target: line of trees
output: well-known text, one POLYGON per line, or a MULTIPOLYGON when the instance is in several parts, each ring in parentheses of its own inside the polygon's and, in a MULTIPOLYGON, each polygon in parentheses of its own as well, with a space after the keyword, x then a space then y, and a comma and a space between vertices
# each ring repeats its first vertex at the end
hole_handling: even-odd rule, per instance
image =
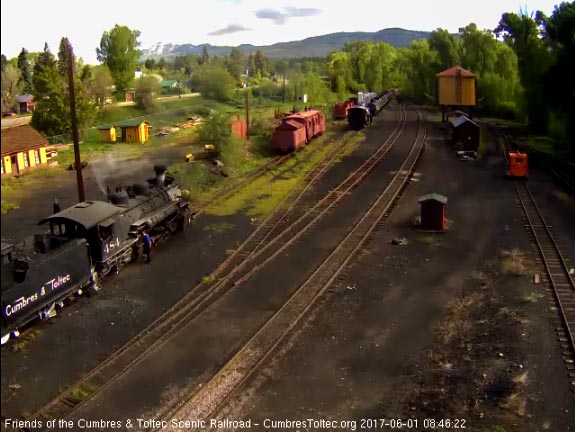
MULTIPOLYGON (((136 82, 137 103, 144 109, 152 107, 154 99, 160 92, 158 81, 150 75, 177 80, 184 87, 200 92, 206 97, 222 101, 239 100, 238 89, 248 80, 254 97, 283 97, 292 101, 297 94, 307 93, 313 104, 327 104, 336 98, 343 99, 358 91, 380 91, 395 87, 423 102, 431 103, 434 98, 436 73, 458 64, 476 74, 478 79, 479 108, 483 113, 522 120, 536 133, 552 135, 570 151, 575 152, 575 30, 575 2, 562 2, 549 18, 541 12, 504 13, 496 30, 480 30, 474 23, 462 28, 455 35, 441 28, 431 33, 429 39, 415 42, 408 48, 396 48, 388 44, 362 41, 346 43, 342 50, 332 52, 327 59, 296 59, 269 61, 261 51, 247 54, 235 46, 227 56, 211 57, 205 47, 200 55, 175 56, 172 61, 149 59, 140 65, 139 31, 118 25, 103 34, 96 54, 101 65, 91 66, 74 59, 80 126, 90 126, 98 107, 102 107, 114 88, 118 98, 123 98, 126 90, 134 87, 134 72, 140 68, 149 76, 136 82), (279 85, 286 77, 289 86, 279 85)), ((14 107, 16 94, 32 93, 38 105, 33 117, 33 125, 47 135, 69 132, 68 105, 65 77, 67 38, 62 38, 57 57, 52 55, 47 44, 41 53, 29 53, 24 48, 16 59, 7 60, 2 54, 2 108, 4 112, 14 107)))

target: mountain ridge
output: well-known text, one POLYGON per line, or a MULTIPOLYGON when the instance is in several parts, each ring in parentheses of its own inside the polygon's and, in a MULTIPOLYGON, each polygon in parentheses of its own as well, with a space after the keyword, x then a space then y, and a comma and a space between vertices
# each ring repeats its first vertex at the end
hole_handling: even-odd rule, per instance
MULTIPOLYGON (((297 41, 280 42, 270 45, 258 46, 250 44, 242 44, 238 46, 243 52, 254 52, 259 50, 270 59, 312 57, 326 57, 330 52, 343 49, 344 43, 358 41, 385 42, 397 47, 405 47, 410 45, 412 41, 428 38, 431 32, 423 31, 408 30, 396 27, 383 29, 375 32, 337 32, 324 35, 314 36, 297 41)), ((176 44, 159 42, 147 49, 142 49, 142 59, 168 57, 191 54, 199 55, 205 46, 209 54, 218 57, 229 54, 233 46, 222 46, 207 44, 176 44)))

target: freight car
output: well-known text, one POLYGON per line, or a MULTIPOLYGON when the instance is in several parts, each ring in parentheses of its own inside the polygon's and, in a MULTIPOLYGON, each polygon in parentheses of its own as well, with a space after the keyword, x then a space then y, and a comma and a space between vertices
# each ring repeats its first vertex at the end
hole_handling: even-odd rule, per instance
POLYGON ((300 149, 312 139, 325 133, 325 118, 322 112, 318 110, 307 110, 305 111, 296 113, 284 118, 281 124, 274 130, 273 139, 273 148, 280 153, 289 153, 300 149))
POLYGON ((13 246, 2 244, 2 344, 12 335, 17 336, 19 328, 36 318, 48 318, 54 314, 57 306, 63 304, 64 299, 81 293, 84 288, 98 289, 97 278, 105 276, 113 269, 117 271, 125 264, 139 257, 143 245, 142 232, 147 231, 155 243, 185 229, 192 219, 188 203, 181 197, 181 190, 172 177, 165 174, 165 166, 155 166, 156 178, 125 188, 117 188, 116 192, 109 194, 110 202, 96 201, 84 201, 41 220, 38 224, 50 226, 48 233, 36 235, 32 247, 22 248, 21 256, 16 259, 13 246))
POLYGON ((334 106, 333 113, 333 117, 335 120, 347 118, 347 114, 349 109, 355 105, 356 103, 354 100, 350 99, 344 102, 338 103, 334 106))
POLYGON ((365 107, 360 105, 356 105, 348 110, 348 124, 350 129, 355 130, 360 130, 370 125, 372 121, 372 117, 369 109, 365 107))

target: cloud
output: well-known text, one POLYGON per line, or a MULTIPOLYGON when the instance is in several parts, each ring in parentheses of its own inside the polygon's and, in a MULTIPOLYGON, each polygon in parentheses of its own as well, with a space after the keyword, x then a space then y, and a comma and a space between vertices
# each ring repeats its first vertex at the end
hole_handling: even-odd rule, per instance
POLYGON ((238 32, 252 30, 250 29, 237 24, 230 24, 224 28, 208 33, 208 35, 213 36, 217 36, 221 35, 237 33, 238 32))
POLYGON ((288 18, 297 17, 304 17, 316 15, 322 12, 321 10, 313 8, 305 8, 287 7, 283 8, 283 12, 279 10, 269 8, 257 10, 255 13, 256 17, 262 19, 268 19, 272 20, 275 24, 280 25, 285 23, 288 18))

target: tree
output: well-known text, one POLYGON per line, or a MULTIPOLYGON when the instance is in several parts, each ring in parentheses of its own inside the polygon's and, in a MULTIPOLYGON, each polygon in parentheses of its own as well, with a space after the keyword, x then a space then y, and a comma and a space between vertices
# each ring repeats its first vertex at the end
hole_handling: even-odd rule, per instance
MULTIPOLYGON (((44 51, 39 55, 34 68, 34 97, 36 101, 36 108, 33 113, 31 123, 33 127, 48 136, 60 135, 71 132, 71 125, 70 104, 68 88, 68 75, 61 75, 59 68, 59 64, 45 43, 44 51)), ((79 128, 85 127, 91 124, 95 116, 95 108, 78 76, 74 74, 74 81, 76 101, 76 111, 79 128)), ((72 53, 72 57, 66 56, 67 61, 76 62, 72 53)), ((70 45, 68 50, 72 50, 70 45)))
POLYGON ((204 97, 226 102, 231 96, 231 92, 235 85, 235 80, 228 72, 219 66, 210 64, 201 66, 200 70, 194 76, 194 86, 197 87, 204 97))
POLYGON ((67 37, 61 38, 58 54, 58 68, 60 72, 63 76, 67 76, 68 72, 69 54, 70 51, 69 48, 71 45, 67 37))
POLYGON ((2 97, 1 101, 2 105, 2 112, 12 111, 16 106, 16 96, 22 91, 23 83, 20 78, 21 71, 10 64, 6 64, 2 69, 1 74, 1 91, 2 97))
POLYGON ((556 123, 561 123, 564 130, 564 137, 562 141, 566 143, 567 150, 573 155, 575 151, 575 59, 573 54, 575 50, 575 2, 564 2, 556 6, 552 16, 545 22, 546 38, 546 43, 553 50, 554 60, 547 71, 543 75, 544 100, 557 112, 559 119, 556 123))
POLYGON ((237 47, 233 47, 229 55, 224 59, 225 68, 236 81, 239 81, 242 73, 243 73, 245 65, 244 57, 242 51, 237 47))
POLYGON ((102 108, 105 106, 106 100, 112 95, 113 79, 107 66, 103 65, 98 65, 92 69, 92 77, 88 88, 94 102, 102 108))
POLYGON ((439 64, 442 70, 444 70, 461 63, 460 53, 460 49, 457 42, 452 34, 448 31, 444 29, 438 29, 433 31, 428 39, 430 48, 438 53, 439 59, 439 64))
POLYGON ((5 66, 7 65, 8 61, 5 55, 3 53, 0 58, 0 62, 1 70, 3 71, 5 66))
POLYGON ((490 30, 478 30, 476 24, 472 23, 467 26, 460 29, 459 35, 461 40, 462 54, 461 59, 464 67, 479 75, 487 71, 493 70, 496 59, 496 50, 495 46, 496 42, 490 30))
POLYGON ((253 54, 251 52, 248 57, 248 73, 249 77, 255 77, 257 74, 257 68, 255 62, 255 58, 253 54))
POLYGON ((523 105, 528 125, 537 133, 545 133, 547 129, 549 111, 542 102, 544 97, 544 91, 541 78, 551 61, 551 55, 541 38, 541 27, 546 19, 543 13, 536 13, 537 21, 525 13, 520 15, 513 13, 504 13, 495 31, 495 35, 502 35, 506 44, 511 47, 517 56, 520 79, 525 92, 523 99, 523 105))
POLYGON ((198 58, 198 63, 201 65, 205 65, 209 63, 210 59, 210 57, 207 50, 207 47, 204 45, 202 49, 201 55, 199 59, 198 58))
POLYGON ((214 145, 217 153, 220 154, 224 153, 225 154, 231 145, 231 129, 228 115, 221 113, 213 112, 208 118, 204 120, 201 127, 198 132, 198 138, 200 142, 214 145))
POLYGON ((147 112, 151 112, 155 107, 155 98, 161 93, 161 88, 158 79, 153 76, 145 76, 137 79, 136 86, 135 99, 137 106, 147 112))
POLYGON ((256 75, 260 76, 258 77, 263 77, 267 75, 267 59, 261 50, 257 50, 254 57, 254 62, 256 70, 256 75))
POLYGON ((157 68, 156 60, 154 59, 146 59, 144 63, 145 68, 151 71, 157 68))
POLYGON ((20 70, 21 76, 22 90, 27 93, 30 93, 32 90, 32 80, 31 65, 28 56, 28 51, 23 48, 18 56, 18 69, 20 70))
POLYGON ((100 42, 100 47, 96 49, 98 61, 108 66, 115 83, 117 95, 120 99, 132 83, 138 62, 141 52, 136 48, 139 46, 138 38, 141 33, 137 30, 132 30, 125 26, 116 25, 110 32, 104 32, 100 42))
POLYGON ((418 99, 425 100, 433 94, 435 82, 435 73, 439 60, 438 52, 430 50, 429 44, 426 39, 412 42, 412 46, 406 53, 406 58, 408 62, 406 73, 407 82, 406 85, 409 94, 418 99))

